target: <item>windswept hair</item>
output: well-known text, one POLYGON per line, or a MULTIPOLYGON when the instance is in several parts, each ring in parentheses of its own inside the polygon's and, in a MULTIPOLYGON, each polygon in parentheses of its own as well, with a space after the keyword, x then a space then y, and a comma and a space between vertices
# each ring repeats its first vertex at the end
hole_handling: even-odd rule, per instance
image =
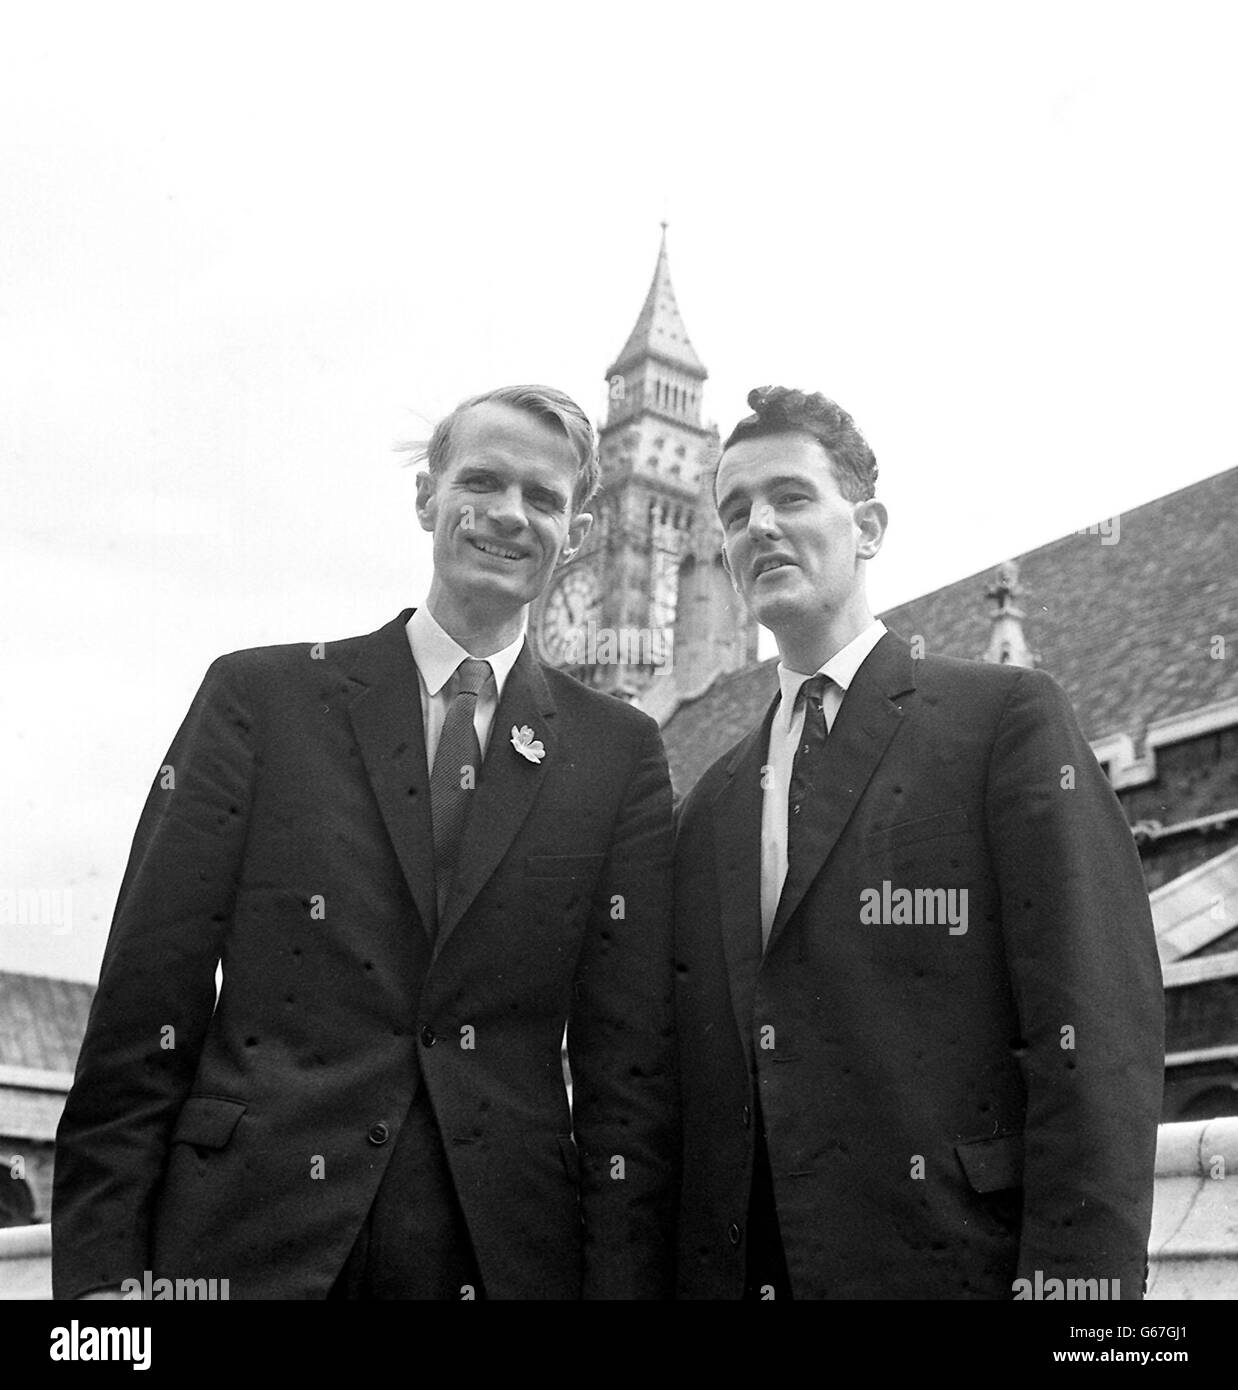
POLYGON ((451 460, 458 423, 465 412, 478 405, 493 402, 519 409, 560 430, 571 446, 577 461, 577 474, 572 501, 573 511, 579 511, 600 487, 600 470, 593 427, 580 406, 563 392, 545 385, 514 385, 497 388, 466 399, 437 423, 429 439, 407 444, 410 464, 424 463, 432 476, 440 475, 451 460))
POLYGON ((827 397, 778 386, 765 386, 751 390, 746 400, 755 413, 741 420, 726 439, 723 451, 742 441, 777 434, 794 432, 806 434, 818 441, 829 456, 840 492, 849 502, 860 502, 874 497, 878 470, 875 456, 848 413, 827 397))

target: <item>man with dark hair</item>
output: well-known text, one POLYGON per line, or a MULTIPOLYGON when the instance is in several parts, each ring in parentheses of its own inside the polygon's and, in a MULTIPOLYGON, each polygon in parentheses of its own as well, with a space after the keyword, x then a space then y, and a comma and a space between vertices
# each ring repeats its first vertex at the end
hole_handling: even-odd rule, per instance
POLYGON ((122 1296, 145 1278, 228 1279, 231 1297, 324 1299, 651 1298, 669 1295, 677 1131, 671 1010, 671 785, 655 723, 644 714, 536 662, 523 633, 529 605, 586 537, 598 474, 592 427, 572 400, 546 387, 511 387, 467 400, 434 432, 417 485, 417 518, 433 538, 434 574, 427 602, 363 638, 242 651, 215 661, 157 777, 136 833, 73 1086, 57 1136, 52 1265, 57 1297, 122 1296), (574 1090, 571 1112, 559 1055, 565 1025, 574 1090))
POLYGON ((869 612, 864 569, 883 544, 887 510, 875 498, 876 460, 848 414, 824 397, 764 387, 725 444, 715 483, 726 565, 739 594, 779 642, 779 690, 760 725, 704 775, 682 806, 676 854, 677 999, 685 1141, 679 1245, 679 1293, 689 1298, 1012 1298, 1074 1279, 1128 1300, 1142 1296, 1162 1080, 1162 989, 1149 908, 1129 828, 1060 688, 1045 672, 913 654, 869 612))

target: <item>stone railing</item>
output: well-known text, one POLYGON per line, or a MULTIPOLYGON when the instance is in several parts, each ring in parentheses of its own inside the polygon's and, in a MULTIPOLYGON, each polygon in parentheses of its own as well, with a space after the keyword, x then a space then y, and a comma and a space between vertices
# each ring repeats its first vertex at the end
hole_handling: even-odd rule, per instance
POLYGON ((51 1299, 51 1228, 49 1224, 0 1228, 0 1300, 31 1299, 51 1299))
POLYGON ((1149 1247, 1149 1299, 1238 1299, 1238 1117, 1223 1117, 1210 1120, 1161 1125, 1158 1138, 1154 1208, 1149 1247))
MULTIPOLYGON (((1149 1247, 1149 1299, 1238 1299, 1238 1116, 1160 1126, 1158 1141, 1153 1219, 1149 1247)), ((46 1299, 51 1297, 49 1224, 0 1229, 0 1299, 46 1299)))

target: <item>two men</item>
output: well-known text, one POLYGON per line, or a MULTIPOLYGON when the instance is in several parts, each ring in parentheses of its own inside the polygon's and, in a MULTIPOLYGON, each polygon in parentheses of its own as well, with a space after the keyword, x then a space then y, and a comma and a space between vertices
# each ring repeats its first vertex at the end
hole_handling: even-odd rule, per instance
POLYGON ((52 1270, 57 1297, 117 1296, 129 1280, 228 1277, 232 1298, 646 1298, 669 1294, 677 1129, 673 1065, 669 775, 655 724, 643 714, 536 663, 523 636, 527 607, 586 536, 598 474, 591 426, 574 402, 550 388, 514 387, 467 401, 435 429, 416 499, 420 524, 433 534, 434 577, 426 604, 362 638, 242 651, 215 661, 156 779, 138 827, 73 1085, 57 1137, 52 1270), (565 1025, 575 1093, 570 1115, 559 1054, 565 1025))
POLYGON ((90 1023, 57 1142, 53 1276, 58 1297, 114 1294, 127 1279, 228 1277, 233 1298, 667 1297, 672 1290, 672 1202, 684 1110, 677 1291, 686 1298, 1010 1298, 1017 1277, 1107 1279, 1128 1299, 1142 1290, 1161 1079, 1161 991, 1147 902, 1126 822, 1059 689, 1047 675, 929 657, 919 661, 868 612, 863 572, 885 535, 874 458, 847 415, 825 399, 767 388, 727 441, 716 478, 727 564, 739 593, 780 644, 779 692, 761 725, 707 773, 681 808, 672 952, 669 778, 652 721, 535 663, 521 634, 528 605, 585 538, 597 475, 590 425, 573 402, 545 388, 511 388, 466 402, 436 429, 417 495, 420 523, 434 535, 434 578, 427 604, 361 639, 236 653, 214 663, 151 791, 124 880, 90 1023), (558 1056, 565 1023, 575 1089, 569 1116, 558 1056), (678 1099, 672 1014, 672 956, 678 997, 678 1099))
POLYGON ((1016 1279, 1103 1279, 1109 1297, 1142 1296, 1162 1074, 1162 991, 1149 907, 1125 818, 1058 686, 1044 673, 929 656, 919 660, 869 612, 864 569, 883 543, 887 511, 874 497, 876 461, 848 415, 823 397, 764 387, 725 444, 715 483, 727 565, 737 591, 779 643, 779 690, 760 725, 704 775, 682 806, 676 852, 677 1016, 685 1145, 678 1278, 680 1296, 696 1298, 1012 1298, 1016 1279))

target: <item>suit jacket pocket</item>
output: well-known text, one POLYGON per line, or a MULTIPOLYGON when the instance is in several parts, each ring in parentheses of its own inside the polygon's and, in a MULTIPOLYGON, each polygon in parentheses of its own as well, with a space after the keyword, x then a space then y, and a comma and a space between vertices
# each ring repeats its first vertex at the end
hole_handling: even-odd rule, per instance
POLYGON ((959 807, 944 812, 899 823, 870 832, 866 838, 866 847, 872 849, 893 848, 950 834, 967 832, 970 826, 966 811, 959 807))
POLYGON ((1024 1142, 1023 1135, 1016 1133, 958 1143, 954 1148, 970 1185, 975 1192, 983 1194, 1021 1187, 1022 1179, 1024 1142))
POLYGON ((197 1147, 212 1149, 222 1149, 228 1144, 241 1117, 248 1110, 245 1103, 225 1098, 199 1095, 188 1097, 178 1116, 170 1142, 185 1142, 197 1147))
POLYGON ((526 858, 526 874, 531 877, 550 878, 574 878, 594 873, 601 865, 606 856, 599 854, 586 854, 584 855, 531 855, 526 858))

